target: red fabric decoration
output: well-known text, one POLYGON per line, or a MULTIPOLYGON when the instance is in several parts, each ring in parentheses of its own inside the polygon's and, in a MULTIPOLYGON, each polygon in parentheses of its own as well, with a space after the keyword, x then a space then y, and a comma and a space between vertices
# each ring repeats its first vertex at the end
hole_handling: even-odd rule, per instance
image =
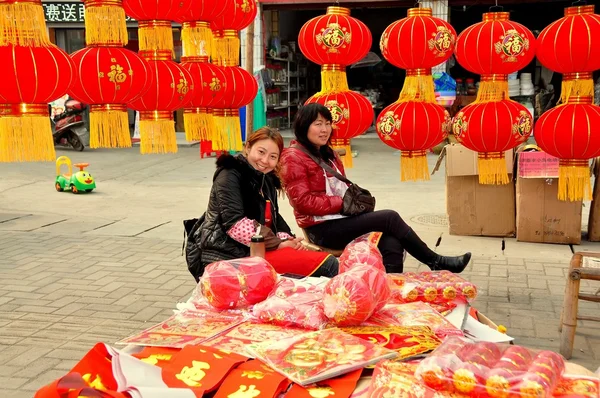
POLYGON ((230 1, 214 0, 191 0, 191 7, 180 17, 179 22, 194 21, 212 21, 224 14, 225 11, 230 1))
POLYGON ((191 101, 186 105, 186 109, 201 108, 209 108, 218 103, 222 103, 224 99, 226 91, 226 80, 224 68, 208 63, 208 57, 200 57, 200 62, 189 57, 183 57, 180 66, 185 69, 191 74, 194 87, 193 95, 191 101))
POLYGON ((380 42, 380 48, 385 59, 396 67, 404 69, 431 68, 447 60, 452 54, 456 41, 456 31, 447 21, 431 16, 431 9, 419 8, 408 9, 407 17, 399 20, 388 26, 383 33, 380 42))
MULTIPOLYGON (((154 0, 150 1, 146 0, 123 0, 123 4, 126 14, 139 21, 157 20, 176 21, 180 19, 189 12, 193 4, 193 0, 183 0, 175 2, 168 0, 154 0)), ((196 4, 194 8, 202 9, 200 8, 196 4)))
POLYGON ((255 0, 229 0, 225 1, 225 9, 223 13, 212 21, 212 26, 213 30, 232 30, 236 31, 243 30, 253 22, 257 14, 257 8, 255 0))

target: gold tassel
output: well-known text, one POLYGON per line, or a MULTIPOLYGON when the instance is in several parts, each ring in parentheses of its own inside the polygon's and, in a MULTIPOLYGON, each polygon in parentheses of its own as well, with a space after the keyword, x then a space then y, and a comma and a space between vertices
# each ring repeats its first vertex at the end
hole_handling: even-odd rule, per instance
POLYGON ((558 197, 559 200, 564 201, 569 201, 592 200, 590 176, 589 164, 588 160, 560 159, 559 164, 558 197))
POLYGON ((414 69, 407 71, 407 75, 401 92, 399 98, 398 102, 416 101, 434 103, 436 102, 435 93, 435 88, 432 76, 431 75, 431 69, 414 69))
POLYGON ((212 135, 215 130, 215 123, 213 115, 205 108, 189 108, 184 110, 184 125, 187 141, 209 141, 212 139, 212 135))
POLYGON ((504 156, 504 152, 487 152, 485 153, 479 153, 478 156, 479 183, 487 185, 504 185, 510 183, 506 167, 506 162, 504 156))
POLYGON ((130 148, 132 145, 127 110, 126 106, 122 105, 107 104, 105 105, 92 105, 90 108, 90 148, 130 148))
POLYGON ((335 151, 343 149, 345 154, 340 156, 344 168, 353 168, 353 160, 352 156, 351 143, 349 139, 333 139, 331 143, 332 147, 335 151))
POLYGON ((340 65, 323 65, 321 72, 321 84, 322 86, 321 91, 316 94, 316 96, 319 96, 327 94, 340 92, 349 90, 345 68, 340 65))
POLYGON ((44 10, 40 2, 33 1, 13 2, 15 3, 0 2, 0 46, 13 45, 38 47, 51 44, 46 27, 45 16, 44 10))
POLYGON ((181 37, 182 45, 182 52, 183 56, 206 56, 211 57, 214 55, 213 40, 213 36, 208 22, 197 21, 199 22, 184 22, 182 25, 181 37))
POLYGON ((167 21, 138 21, 139 50, 143 51, 147 50, 151 51, 162 50, 174 51, 173 40, 173 36, 171 22, 167 21))
POLYGON ((480 84, 477 94, 476 103, 497 102, 505 99, 509 99, 508 90, 508 81, 506 75, 483 75, 480 84))
POLYGON ((214 49, 215 56, 219 65, 224 66, 237 66, 240 62, 240 39, 237 31, 233 30, 224 30, 222 35, 215 38, 214 43, 215 48, 214 49))
POLYGON ((49 116, 45 115, 5 116, 0 116, 0 162, 24 162, 55 161, 56 157, 49 116))
POLYGON ((109 44, 114 45, 125 46, 128 42, 128 38, 125 13, 120 0, 113 3, 91 0, 93 1, 85 1, 85 18, 86 40, 86 45, 104 45, 109 44))
POLYGON ((561 89, 561 96, 559 104, 564 104, 568 102, 569 97, 592 97, 592 104, 594 97, 594 84, 591 73, 587 74, 581 73, 574 73, 570 74, 564 74, 561 89))
POLYGON ((213 141, 213 150, 228 151, 243 151, 243 143, 241 139, 241 128, 238 110, 225 109, 214 109, 215 123, 215 133, 213 141))
POLYGON ((425 150, 418 151, 401 151, 401 181, 426 181, 430 180, 429 173, 428 164, 425 150))
POLYGON ((172 117, 172 112, 168 111, 142 111, 140 114, 140 150, 141 154, 166 153, 177 153, 178 148, 177 146, 175 126, 172 117))

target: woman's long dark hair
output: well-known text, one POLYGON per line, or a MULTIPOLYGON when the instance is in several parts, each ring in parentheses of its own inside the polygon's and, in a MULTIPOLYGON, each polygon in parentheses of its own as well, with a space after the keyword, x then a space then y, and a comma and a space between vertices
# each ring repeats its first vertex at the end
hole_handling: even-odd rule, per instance
POLYGON ((298 110, 294 124, 294 132, 297 141, 313 154, 316 158, 322 158, 325 162, 329 162, 335 159, 335 154, 330 145, 331 139, 331 135, 327 144, 318 149, 308 140, 308 131, 311 125, 318 117, 320 115, 328 121, 332 123, 332 116, 329 110, 324 105, 316 103, 312 103, 302 107, 298 110))

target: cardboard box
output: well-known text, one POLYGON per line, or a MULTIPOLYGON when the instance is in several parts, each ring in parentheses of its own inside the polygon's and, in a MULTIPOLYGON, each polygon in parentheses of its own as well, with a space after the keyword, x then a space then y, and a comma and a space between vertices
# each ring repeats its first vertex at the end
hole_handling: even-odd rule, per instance
POLYGON ((517 240, 525 242, 569 244, 577 244, 581 243, 582 201, 574 202, 559 201, 557 197, 558 191, 558 169, 554 165, 554 158, 544 153, 536 152, 521 152, 519 156, 518 167, 519 171, 516 185, 517 217, 517 240))
MULTIPOLYGON (((477 154, 459 144, 452 144, 446 146, 440 155, 436 169, 436 171, 444 157, 446 158, 446 202, 449 225, 449 234, 454 235, 487 236, 511 237, 515 235, 515 190, 513 182, 506 185, 480 185, 478 179, 477 154)), ((511 149, 505 154, 509 176, 512 182, 513 153, 511 149)))

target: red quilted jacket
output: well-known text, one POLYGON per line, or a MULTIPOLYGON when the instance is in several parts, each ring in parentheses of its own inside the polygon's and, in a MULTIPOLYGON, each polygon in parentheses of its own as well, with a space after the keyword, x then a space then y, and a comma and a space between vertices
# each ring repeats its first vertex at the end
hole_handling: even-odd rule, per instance
MULTIPOLYGON (((281 171, 280 175, 287 195, 293 208, 296 220, 300 228, 307 228, 323 221, 314 221, 314 216, 321 216, 333 214, 339 214, 342 208, 342 197, 326 196, 326 181, 323 169, 306 154, 295 148, 286 148, 281 157, 281 171)), ((335 164, 338 170, 345 176, 345 172, 341 160, 336 154, 335 164)), ((301 145, 295 140, 291 144, 301 145)))

